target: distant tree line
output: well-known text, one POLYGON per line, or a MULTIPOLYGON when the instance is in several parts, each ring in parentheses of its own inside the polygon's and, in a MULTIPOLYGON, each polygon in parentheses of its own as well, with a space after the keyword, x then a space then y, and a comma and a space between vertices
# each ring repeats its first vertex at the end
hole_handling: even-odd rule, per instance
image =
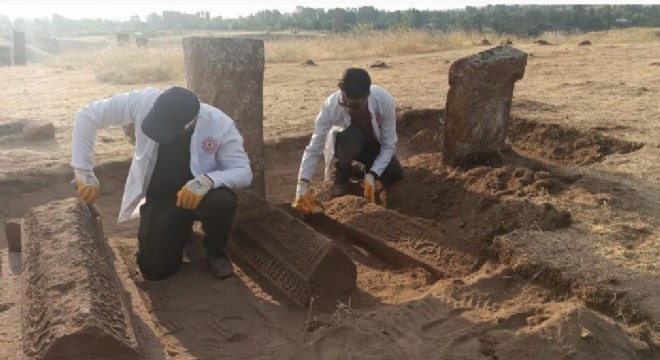
POLYGON ((174 11, 164 11, 160 14, 154 12, 142 19, 138 16, 133 16, 127 21, 114 21, 99 19, 72 20, 56 14, 49 18, 30 20, 16 19, 12 22, 7 16, 0 15, 0 36, 9 36, 12 30, 26 31, 33 37, 46 37, 72 35, 95 35, 110 34, 123 31, 140 32, 149 35, 165 30, 237 30, 276 31, 292 29, 331 31, 339 18, 343 29, 372 29, 381 30, 399 28, 431 29, 445 31, 457 30, 480 31, 490 30, 498 33, 534 37, 546 31, 590 31, 605 30, 617 27, 660 27, 660 5, 490 5, 483 7, 469 7, 459 10, 436 11, 412 9, 399 11, 387 11, 368 6, 353 8, 326 10, 299 6, 294 13, 282 13, 276 10, 264 10, 245 17, 226 19, 220 16, 212 17, 208 11, 201 11, 191 14, 174 11))
POLYGON ((347 30, 358 26, 382 30, 396 28, 422 28, 449 31, 454 30, 482 31, 491 30, 499 33, 535 37, 546 31, 589 31, 606 30, 615 27, 660 27, 660 5, 602 5, 598 6, 578 5, 546 6, 489 5, 484 7, 467 7, 462 10, 436 11, 411 9, 402 11, 383 11, 370 6, 355 8, 329 10, 300 7, 293 14, 281 14, 277 11, 264 10, 250 16, 224 21, 230 28, 236 30, 282 30, 294 28, 309 30, 332 30, 334 17, 338 11, 347 30))

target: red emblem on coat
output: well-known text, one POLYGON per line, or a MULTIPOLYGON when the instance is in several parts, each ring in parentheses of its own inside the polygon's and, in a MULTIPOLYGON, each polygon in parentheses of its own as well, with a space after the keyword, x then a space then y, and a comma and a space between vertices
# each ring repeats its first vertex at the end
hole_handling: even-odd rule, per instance
POLYGON ((381 123, 384 119, 384 116, 380 112, 376 112, 375 116, 377 123, 381 123))
POLYGON ((205 153, 209 154, 213 154, 217 152, 219 145, 218 146, 218 141, 213 137, 207 137, 202 140, 202 148, 205 153))

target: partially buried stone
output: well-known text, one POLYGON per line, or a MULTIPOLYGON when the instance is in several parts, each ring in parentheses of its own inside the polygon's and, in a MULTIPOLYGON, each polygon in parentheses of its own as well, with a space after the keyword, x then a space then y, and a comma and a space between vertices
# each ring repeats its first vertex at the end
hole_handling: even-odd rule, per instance
POLYGON ((23 134, 25 139, 33 141, 40 140, 51 139, 55 137, 55 128, 52 122, 46 121, 34 121, 26 123, 23 129, 23 134))

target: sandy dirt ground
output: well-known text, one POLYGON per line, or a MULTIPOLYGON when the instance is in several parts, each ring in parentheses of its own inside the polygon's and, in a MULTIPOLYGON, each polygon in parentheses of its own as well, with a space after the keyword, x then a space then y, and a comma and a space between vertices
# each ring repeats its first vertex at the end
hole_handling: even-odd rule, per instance
MULTIPOLYGON (((250 268, 238 266, 236 276, 223 282, 212 278, 204 262, 188 261, 179 273, 162 282, 143 281, 134 263, 137 221, 115 224, 132 149, 119 128, 100 131, 95 160, 102 188, 100 202, 106 236, 118 259, 117 269, 133 305, 132 312, 145 359, 660 359, 660 236, 658 215, 660 204, 660 70, 660 45, 539 46, 527 43, 516 47, 530 54, 524 78, 516 84, 509 133, 510 150, 503 154, 502 163, 468 169, 444 167, 441 162, 442 120, 448 87, 447 73, 452 61, 485 49, 477 47, 427 54, 352 61, 318 62, 316 67, 297 64, 267 64, 264 85, 264 132, 267 145, 267 199, 276 204, 286 204, 293 197, 300 158, 321 104, 334 89, 343 69, 352 66, 367 67, 380 59, 390 67, 369 69, 373 82, 389 90, 397 100, 400 141, 397 152, 405 168, 405 180, 388 190, 382 201, 388 208, 436 227, 462 260, 447 259, 444 277, 436 277, 423 268, 402 268, 383 260, 341 233, 320 224, 310 224, 340 246, 358 266, 357 288, 350 300, 329 311, 299 309, 250 268)), ((68 186, 71 129, 76 110, 87 102, 140 87, 99 84, 92 73, 31 65, 26 67, 0 68, 0 205, 0 220, 22 216, 32 206, 71 196, 68 186), (56 138, 31 143, 22 139, 17 129, 25 120, 48 120, 56 124, 56 138)), ((0 239, 0 359, 19 359, 21 351, 20 254, 8 253, 4 238, 0 239)), ((319 171, 313 183, 321 193, 320 204, 329 210, 351 205, 355 198, 333 199, 325 197, 319 171)), ((181 81, 145 85, 163 87, 186 84, 181 81)))

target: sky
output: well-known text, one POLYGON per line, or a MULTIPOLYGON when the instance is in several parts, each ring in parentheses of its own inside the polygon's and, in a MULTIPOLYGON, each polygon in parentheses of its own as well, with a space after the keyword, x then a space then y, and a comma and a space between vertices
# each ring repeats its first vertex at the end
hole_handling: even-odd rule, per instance
POLYGON ((13 20, 17 18, 33 18, 50 17, 55 13, 71 19, 94 18, 101 18, 113 20, 127 20, 133 15, 138 15, 144 20, 146 15, 153 12, 160 13, 165 10, 170 10, 191 13, 204 10, 210 12, 211 17, 221 16, 225 18, 233 18, 250 15, 260 10, 272 10, 276 9, 283 13, 295 11, 296 5, 315 8, 355 8, 363 6, 372 6, 381 10, 405 10, 411 8, 422 10, 430 9, 435 10, 460 9, 466 6, 484 6, 490 4, 625 4, 660 4, 660 0, 615 1, 601 0, 592 1, 588 0, 573 1, 559 0, 515 0, 511 1, 493 0, 412 0, 402 1, 382 0, 378 1, 366 0, 246 0, 194 0, 190 1, 158 0, 66 0, 62 1, 44 0, 0 0, 0 15, 4 15, 13 20))

